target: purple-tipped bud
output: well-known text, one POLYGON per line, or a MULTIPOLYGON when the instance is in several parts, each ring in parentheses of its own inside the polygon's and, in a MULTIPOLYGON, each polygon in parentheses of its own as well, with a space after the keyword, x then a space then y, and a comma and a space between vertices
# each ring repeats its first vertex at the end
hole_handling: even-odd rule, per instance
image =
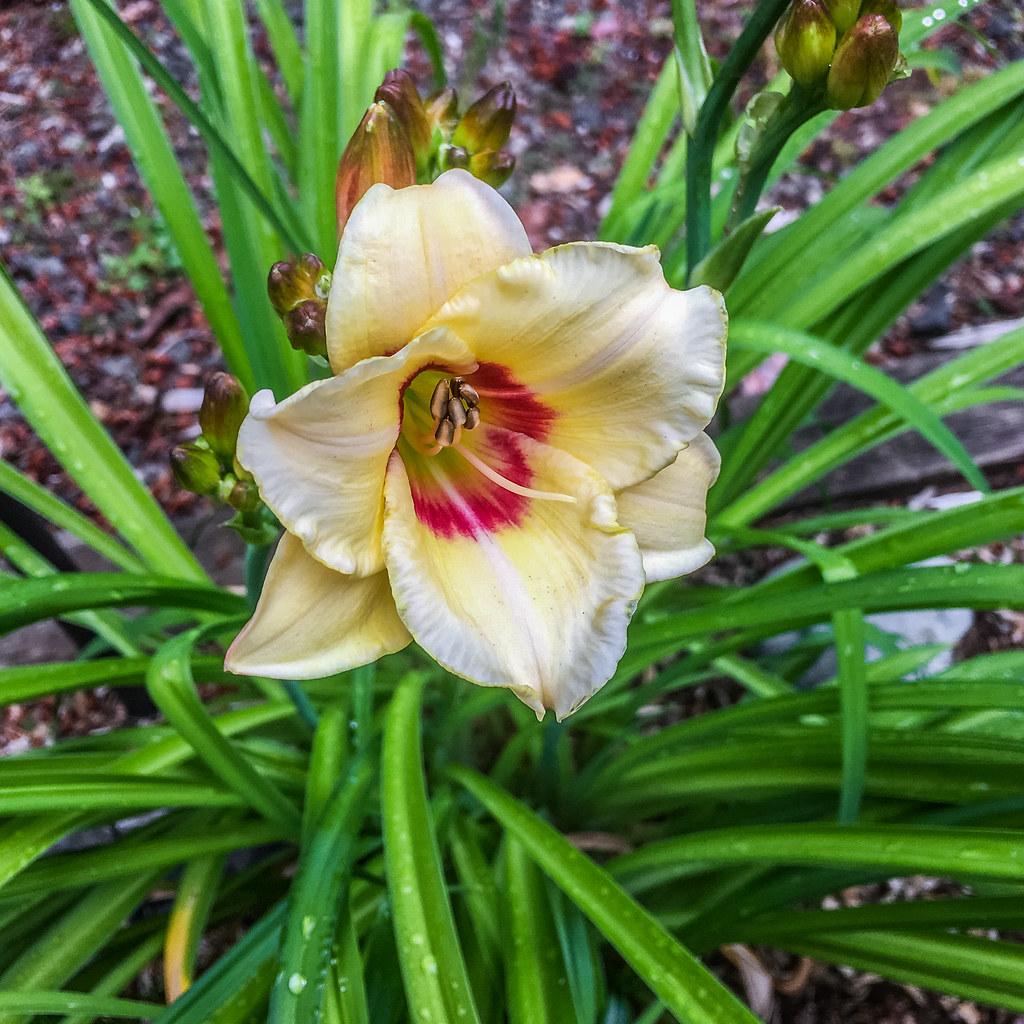
POLYGON ((860 13, 861 0, 822 0, 840 36, 847 31, 857 20, 860 13))
POLYGON ((199 415, 199 422, 204 436, 211 449, 225 464, 230 465, 234 457, 239 429, 248 411, 249 397, 241 383, 233 376, 227 373, 220 372, 213 375, 207 384, 199 415))
POLYGON ((886 18, 898 36, 902 28, 902 13, 896 0, 865 0, 861 10, 861 15, 878 14, 886 18))
POLYGON ((389 104, 378 100, 371 105, 350 140, 340 161, 336 181, 336 203, 338 230, 340 236, 354 207, 372 185, 382 182, 396 188, 414 185, 417 180, 416 158, 409 135, 399 118, 389 104))
POLYGON ((467 109, 455 129, 452 138, 452 144, 465 148, 470 154, 488 150, 500 150, 508 140, 516 110, 516 97, 510 83, 506 82, 491 89, 467 109))
POLYGON ((402 69, 395 69, 386 74, 381 85, 376 91, 375 100, 382 101, 388 105, 405 130, 414 153, 418 170, 422 171, 428 165, 432 149, 433 127, 421 97, 410 74, 402 69))
POLYGON ((782 65, 792 78, 803 87, 810 88, 825 80, 836 43, 836 27, 820 0, 795 0, 775 31, 775 44, 782 65))
POLYGON ((869 14, 860 18, 854 26, 843 38, 834 55, 826 86, 827 100, 833 108, 843 110, 869 105, 876 100, 889 82, 899 57, 898 37, 889 21, 882 14, 869 14))
POLYGON ((303 351, 312 356, 327 356, 325 323, 326 313, 326 303, 321 300, 311 299, 300 303, 287 313, 283 318, 286 333, 293 348, 303 351))
POLYGON ((476 154, 471 157, 469 163, 469 170, 474 176, 495 188, 499 188, 511 175, 515 166, 515 158, 507 152, 487 150, 476 154))
POLYGON ((220 469, 217 458, 211 450, 196 443, 188 443, 174 448, 170 454, 170 463, 173 476, 180 487, 193 493, 207 495, 214 493, 217 489, 220 482, 220 469))
POLYGON ((310 299, 321 297, 324 290, 324 280, 327 273, 323 262, 314 254, 308 253, 298 257, 278 262, 272 266, 268 276, 268 294, 275 311, 282 316, 300 302, 310 299))
POLYGON ((272 267, 268 277, 268 293, 272 304, 283 322, 292 347, 312 355, 326 355, 325 320, 327 295, 329 291, 330 277, 320 259, 311 253, 297 258, 276 263, 272 267))

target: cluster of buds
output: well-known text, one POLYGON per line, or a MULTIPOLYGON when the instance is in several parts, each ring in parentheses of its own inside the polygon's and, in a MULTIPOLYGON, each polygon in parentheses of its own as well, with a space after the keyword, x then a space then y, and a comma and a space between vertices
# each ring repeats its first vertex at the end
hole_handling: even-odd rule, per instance
POLYGON ((269 519, 252 476, 239 465, 235 456, 239 430, 248 410, 249 397, 241 383, 232 375, 220 372, 214 375, 208 382, 199 414, 201 435, 197 440, 174 448, 170 456, 172 473, 179 486, 188 491, 213 498, 234 509, 236 514, 229 524, 249 543, 266 544, 277 534, 269 519))
POLYGON ((895 0, 794 0, 776 28, 775 43, 782 65, 797 84, 806 90, 823 93, 828 106, 841 110, 868 105, 874 102, 892 79, 900 62, 899 37, 903 17, 895 0))
POLYGON ((507 143, 516 109, 515 95, 510 84, 504 82, 485 93, 460 116, 456 93, 449 87, 424 100, 410 75, 402 70, 388 71, 370 106, 348 144, 339 164, 336 186, 338 229, 340 235, 356 203, 373 183, 384 182, 396 188, 432 181, 439 173, 452 168, 463 168, 494 187, 502 185, 514 168, 515 158, 503 148, 507 143))
POLYGON ((282 320, 291 346, 312 356, 326 356, 325 320, 327 299, 330 291, 331 275, 319 258, 311 253, 295 258, 277 262, 272 266, 268 276, 268 292, 271 303, 282 320))

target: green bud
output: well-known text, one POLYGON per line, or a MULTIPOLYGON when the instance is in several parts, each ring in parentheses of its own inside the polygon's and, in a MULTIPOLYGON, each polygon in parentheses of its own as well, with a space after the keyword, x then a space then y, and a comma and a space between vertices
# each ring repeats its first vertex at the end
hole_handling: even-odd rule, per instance
POLYGON ((425 107, 427 118, 432 130, 440 132, 442 139, 449 139, 457 126, 459 120, 457 95, 452 88, 446 87, 426 100, 425 107))
POLYGON ((418 171, 422 173, 428 165, 432 149, 433 127, 411 74, 401 69, 388 71, 375 94, 375 100, 386 102, 404 129, 414 152, 418 171))
POLYGON ((467 109, 456 127, 452 137, 452 143, 474 153, 486 150, 500 150, 508 140, 516 109, 516 97, 510 83, 506 82, 491 89, 467 109))
POLYGON ((890 22, 882 14, 869 14, 860 18, 854 26, 843 38, 834 55, 826 86, 827 100, 833 108, 843 110, 870 105, 876 100, 890 80, 899 58, 898 38, 890 22))
POLYGON ((351 138, 339 163, 336 181, 336 206, 339 237, 354 207, 372 185, 383 182, 396 189, 417 184, 416 156, 409 135, 395 111, 388 103, 378 100, 371 105, 351 138))
POLYGON ((782 65, 796 83, 806 88, 811 88, 825 80, 836 44, 836 28, 820 0, 795 0, 780 23, 775 32, 775 43, 782 65))
POLYGON ((234 484, 226 498, 227 504, 237 511, 244 512, 250 512, 255 510, 262 504, 256 485, 248 481, 240 480, 234 484))
POLYGON ((173 476, 180 487, 193 493, 204 495, 212 494, 217 490, 220 480, 220 469, 217 458, 210 449, 195 443, 174 447, 170 455, 170 463, 173 476))
POLYGON ((229 466, 234 457, 239 429, 247 413, 249 397, 240 382, 233 375, 219 371, 207 383, 199 415, 199 422, 204 436, 213 452, 229 466))
POLYGON ((449 144, 443 144, 439 147, 438 158, 439 166, 442 171, 457 168, 469 168, 470 156, 465 148, 449 144))
POLYGON ((857 20, 860 13, 861 0, 822 0, 839 34, 845 33, 857 20))
POLYGON ((515 159, 509 152, 488 150, 476 154, 471 157, 469 163, 469 170, 474 176, 495 188, 499 188, 511 175, 515 166, 515 159))
POLYGON ((883 15, 898 35, 902 28, 902 13, 895 0, 865 0, 861 10, 861 15, 872 14, 883 15))

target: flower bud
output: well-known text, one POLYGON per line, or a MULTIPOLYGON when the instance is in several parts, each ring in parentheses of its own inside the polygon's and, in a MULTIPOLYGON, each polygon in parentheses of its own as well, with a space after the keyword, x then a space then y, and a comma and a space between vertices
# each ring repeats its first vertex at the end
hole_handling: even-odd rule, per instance
POLYGON ((174 447, 170 455, 170 463, 173 476, 180 487, 196 494, 207 495, 214 493, 217 489, 220 481, 220 468, 216 457, 211 450, 196 443, 174 447))
POLYGON ((860 13, 861 0, 822 0, 840 36, 846 32, 857 20, 860 13))
POLYGON ((450 138, 458 123, 458 104, 456 92, 451 87, 446 87, 426 100, 425 105, 425 112, 432 131, 439 131, 442 137, 446 139, 450 138))
POLYGON ((448 144, 443 144, 439 147, 438 156, 439 167, 443 171, 455 168, 469 168, 470 156, 465 148, 448 144))
POLYGON ((247 413, 249 400, 245 389, 235 377, 227 373, 220 372, 213 375, 207 384, 199 415, 199 421, 204 437, 212 450, 225 464, 230 464, 234 456, 239 429, 247 413))
POLYGON ((248 512, 255 510, 261 504, 257 486, 251 481, 240 480, 235 483, 226 497, 226 503, 237 511, 248 512))
POLYGON ((329 281, 325 281, 327 274, 326 268, 320 259, 311 252, 299 257, 278 262, 273 265, 268 276, 268 294, 275 311, 282 317, 298 303, 309 299, 324 298, 329 290, 329 281))
POLYGON ((516 97, 510 83, 506 82, 491 89, 467 109, 456 127, 452 137, 452 143, 474 153, 486 150, 500 150, 508 140, 516 109, 516 97))
POLYGON ((396 188, 414 185, 417 181, 416 160, 409 134, 389 104, 378 100, 371 105, 350 140, 340 161, 336 181, 336 203, 338 230, 340 236, 355 205, 372 185, 382 182, 396 188))
POLYGON ((418 170, 422 172, 428 165, 432 150, 433 128, 419 93, 410 74, 400 69, 388 71, 375 94, 375 100, 385 102, 405 130, 414 153, 418 170))
POLYGON ((826 94, 829 103, 834 109, 844 110, 871 104, 876 100, 890 80, 899 56, 898 38, 889 21, 882 14, 869 14, 860 18, 842 40, 834 55, 827 81, 826 94))
POLYGON ((826 78, 836 42, 836 27, 820 0, 795 0, 780 23, 775 34, 775 43, 782 65, 796 83, 806 88, 814 87, 826 78))
POLYGON ((311 253, 298 258, 274 263, 268 277, 268 293, 272 304, 283 321, 291 347, 311 355, 326 355, 325 319, 326 301, 330 286, 330 276, 320 259, 311 253))
POLYGON ((877 14, 884 16, 898 36, 902 28, 902 14, 896 0, 865 0, 860 15, 877 14))
POLYGON ((298 304, 283 317, 284 324, 289 341, 294 349, 303 351, 312 356, 327 356, 325 323, 326 313, 326 301, 310 299, 298 304))
POLYGON ((469 170, 476 177, 494 188, 499 188, 511 175, 515 166, 515 158, 508 152, 488 150, 476 154, 471 157, 469 163, 469 170))

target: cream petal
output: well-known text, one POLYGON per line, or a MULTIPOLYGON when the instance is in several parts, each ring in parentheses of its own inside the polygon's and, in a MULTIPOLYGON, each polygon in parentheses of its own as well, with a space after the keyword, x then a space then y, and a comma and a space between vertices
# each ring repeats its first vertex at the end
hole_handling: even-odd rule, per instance
POLYGON ((364 358, 396 352, 419 332, 428 319, 457 290, 476 277, 532 250, 524 228, 509 205, 496 191, 461 169, 443 173, 434 183, 395 190, 384 184, 374 185, 357 204, 342 234, 326 315, 327 346, 334 372, 341 372, 364 358))
POLYGON ((672 462, 677 451, 709 423, 723 388, 727 318, 722 296, 706 286, 683 292, 668 287, 654 246, 641 249, 605 243, 575 243, 511 262, 467 285, 436 314, 430 324, 448 327, 464 340, 480 363, 482 379, 503 376, 547 414, 536 416, 536 430, 523 423, 517 428, 569 453, 594 468, 615 490, 638 483, 672 462))
POLYGON ((411 638, 398 616, 385 571, 366 577, 346 576, 327 568, 310 556, 297 538, 285 532, 271 562, 256 611, 226 653, 225 668, 232 673, 288 679, 317 678, 363 665, 406 647, 411 638))
MULTIPOLYGON (((508 687, 540 716, 550 707, 560 719, 571 713, 609 679, 625 649, 627 625, 643 587, 642 561, 635 538, 616 521, 615 497, 600 476, 567 454, 512 432, 483 428, 475 432, 472 455, 487 460, 489 450, 506 452, 511 470, 528 465, 528 488, 574 498, 574 502, 550 500, 497 490, 487 494, 487 478, 470 479, 464 473, 447 473, 434 462, 419 465, 403 446, 392 457, 388 468, 384 533, 385 558, 400 617, 420 645, 447 669, 482 685, 508 687), (423 486, 432 491, 433 499, 418 492, 423 486)), ((511 473, 491 458, 491 469, 511 473)))
POLYGON ((382 569, 381 536, 385 469, 399 433, 402 387, 425 365, 472 369, 473 365, 466 347, 449 332, 436 331, 420 337, 393 356, 368 359, 338 377, 310 384, 276 405, 269 390, 256 394, 239 434, 237 456, 241 465, 255 476, 261 496, 290 533, 296 534, 314 557, 337 572, 370 575, 382 569))
POLYGON ((707 492, 718 477, 721 459, 717 449, 709 437, 701 432, 677 456, 673 463, 646 481, 619 492, 617 498, 620 521, 634 533, 641 549, 647 582, 674 578, 694 571, 708 562, 714 553, 714 548, 705 536, 707 492))

